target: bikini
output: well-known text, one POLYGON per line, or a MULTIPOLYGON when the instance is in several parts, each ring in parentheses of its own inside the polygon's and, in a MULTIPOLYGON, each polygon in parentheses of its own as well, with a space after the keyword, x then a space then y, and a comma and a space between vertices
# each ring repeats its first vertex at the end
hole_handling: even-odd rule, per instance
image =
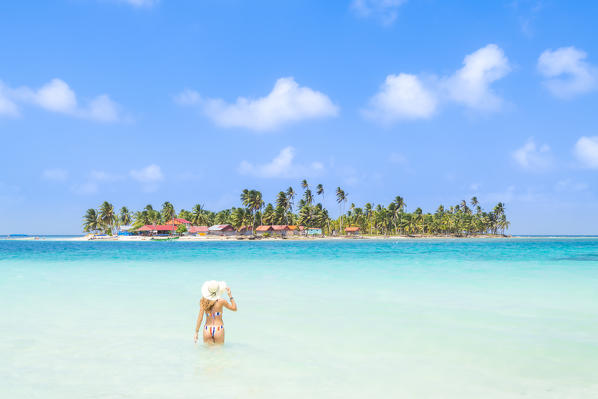
MULTIPOLYGON (((212 339, 214 339, 215 331, 219 331, 224 329, 223 325, 217 326, 210 326, 206 325, 204 330, 208 330, 211 335, 212 339)), ((209 317, 210 315, 215 322, 215 317, 218 316, 222 315, 222 312, 218 312, 212 313, 206 312, 208 317, 209 317)))

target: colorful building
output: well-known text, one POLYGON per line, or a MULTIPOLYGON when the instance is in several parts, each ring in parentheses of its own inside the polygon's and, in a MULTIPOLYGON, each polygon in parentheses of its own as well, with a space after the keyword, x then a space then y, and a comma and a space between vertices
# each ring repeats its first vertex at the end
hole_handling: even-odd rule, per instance
POLYGON ((219 224, 221 225, 216 225, 208 227, 208 234, 212 235, 227 236, 231 236, 236 234, 236 232, 234 228, 229 224, 219 224))
POLYGON ((359 235, 360 231, 360 228, 358 227, 346 227, 345 230, 346 234, 349 235, 359 235))

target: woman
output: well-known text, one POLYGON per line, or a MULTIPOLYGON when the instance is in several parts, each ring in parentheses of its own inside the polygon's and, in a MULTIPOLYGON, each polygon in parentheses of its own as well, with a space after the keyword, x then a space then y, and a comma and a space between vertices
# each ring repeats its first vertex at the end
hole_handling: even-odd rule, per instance
POLYGON ((203 339, 204 343, 220 344, 224 344, 224 330, 222 318, 223 308, 225 307, 233 311, 237 311, 237 306, 235 301, 231 294, 231 290, 226 285, 224 281, 215 281, 211 280, 204 283, 202 287, 202 297, 200 301, 200 309, 196 325, 194 340, 196 343, 198 340, 198 334, 203 320, 204 312, 206 315, 206 322, 203 331, 203 339), (229 297, 230 303, 224 299, 220 298, 225 291, 229 297))

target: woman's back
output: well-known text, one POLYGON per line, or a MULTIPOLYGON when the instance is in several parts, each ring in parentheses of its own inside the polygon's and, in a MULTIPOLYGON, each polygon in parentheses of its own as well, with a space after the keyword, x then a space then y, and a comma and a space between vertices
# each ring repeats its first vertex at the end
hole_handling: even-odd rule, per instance
POLYGON ((206 325, 214 325, 218 324, 222 325, 223 323, 222 316, 224 307, 224 303, 227 300, 222 300, 218 299, 209 309, 205 309, 206 325))
POLYGON ((222 317, 224 307, 233 311, 237 311, 237 306, 231 293, 230 288, 226 287, 226 282, 208 281, 202 287, 202 292, 203 296, 200 302, 200 309, 196 325, 194 340, 197 342, 199 330, 205 314, 206 319, 205 326, 203 330, 203 339, 204 343, 224 343, 224 327, 222 317), (224 291, 228 294, 230 303, 224 299, 219 298, 224 291))

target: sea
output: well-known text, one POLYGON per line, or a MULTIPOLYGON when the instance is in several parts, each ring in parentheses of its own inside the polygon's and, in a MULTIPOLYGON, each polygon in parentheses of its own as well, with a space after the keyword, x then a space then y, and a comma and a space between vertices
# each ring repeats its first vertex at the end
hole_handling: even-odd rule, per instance
POLYGON ((83 242, 55 239, 34 241, 0 240, 0 398, 357 398, 598 398, 598 237, 520 237, 508 239, 343 240, 223 242, 83 242), (192 342, 203 282, 212 279, 226 281, 238 304, 238 312, 224 312, 226 343, 221 347, 192 342))

